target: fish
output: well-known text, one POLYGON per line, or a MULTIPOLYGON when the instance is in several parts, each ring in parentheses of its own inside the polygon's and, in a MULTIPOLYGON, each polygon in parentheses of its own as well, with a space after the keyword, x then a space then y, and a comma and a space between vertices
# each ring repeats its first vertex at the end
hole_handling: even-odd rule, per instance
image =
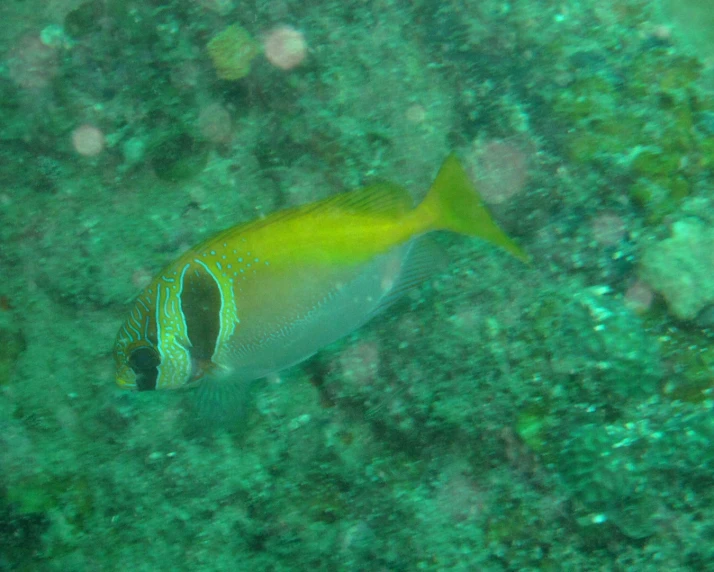
POLYGON ((435 231, 449 231, 486 240, 526 263, 530 258, 494 221, 457 156, 453 153, 444 160, 424 200, 416 208, 408 189, 390 182, 381 182, 300 206, 278 211, 255 221, 238 224, 201 242, 170 263, 139 293, 117 335, 113 352, 118 386, 141 391, 193 387, 209 379, 229 379, 239 383, 250 382, 299 364, 326 346, 355 331, 398 299, 401 295, 433 274, 441 256, 423 236, 435 231))

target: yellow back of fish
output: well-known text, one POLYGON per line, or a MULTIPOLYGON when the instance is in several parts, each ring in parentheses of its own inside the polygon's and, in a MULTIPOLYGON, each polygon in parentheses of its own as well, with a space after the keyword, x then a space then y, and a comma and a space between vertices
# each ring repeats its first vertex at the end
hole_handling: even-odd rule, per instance
POLYGON ((501 247, 521 260, 527 261, 528 257, 495 223, 455 155, 450 155, 444 162, 425 200, 415 209, 407 189, 390 183, 379 183, 302 206, 278 212, 260 220, 234 227, 197 246, 190 255, 206 252, 233 251, 259 252, 262 257, 279 266, 298 264, 358 264, 387 251, 421 234, 435 230, 446 230, 479 237, 501 247))

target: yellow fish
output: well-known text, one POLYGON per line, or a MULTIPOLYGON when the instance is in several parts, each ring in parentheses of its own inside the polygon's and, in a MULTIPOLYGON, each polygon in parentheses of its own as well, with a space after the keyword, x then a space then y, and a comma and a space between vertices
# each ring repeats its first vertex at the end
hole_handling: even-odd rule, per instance
POLYGON ((479 237, 494 243, 525 262, 527 256, 494 222, 455 155, 446 158, 425 200, 415 208, 407 190, 384 182, 270 215, 266 218, 232 227, 199 244, 162 270, 139 295, 119 332, 113 349, 119 386, 144 390, 184 387, 214 376, 248 382, 306 360, 322 347, 352 332, 433 271, 435 255, 414 239, 430 231, 445 230, 479 237))

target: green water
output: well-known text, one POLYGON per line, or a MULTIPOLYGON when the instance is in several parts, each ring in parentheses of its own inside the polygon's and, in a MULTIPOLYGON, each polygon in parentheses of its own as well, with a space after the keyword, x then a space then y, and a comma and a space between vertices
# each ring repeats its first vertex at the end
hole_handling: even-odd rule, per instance
POLYGON ((0 9, 0 571, 22 571, 327 571, 714 570, 714 422, 711 392, 714 385, 714 83, 712 79, 711 1, 395 0, 262 1, 6 0, 0 9), (231 423, 204 423, 196 414, 194 391, 126 392, 114 385, 113 341, 137 291, 187 248, 228 226, 384 179, 400 183, 421 200, 445 155, 456 151, 500 225, 532 256, 528 266, 481 242, 449 234, 436 238, 449 264, 363 328, 302 364, 254 385, 231 423))

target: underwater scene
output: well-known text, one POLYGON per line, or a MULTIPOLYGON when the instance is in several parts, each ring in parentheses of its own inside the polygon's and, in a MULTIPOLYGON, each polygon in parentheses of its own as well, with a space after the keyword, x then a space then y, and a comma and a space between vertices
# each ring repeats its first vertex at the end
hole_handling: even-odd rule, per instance
POLYGON ((0 571, 555 571, 714 571, 714 0, 4 0, 0 10, 0 571))

